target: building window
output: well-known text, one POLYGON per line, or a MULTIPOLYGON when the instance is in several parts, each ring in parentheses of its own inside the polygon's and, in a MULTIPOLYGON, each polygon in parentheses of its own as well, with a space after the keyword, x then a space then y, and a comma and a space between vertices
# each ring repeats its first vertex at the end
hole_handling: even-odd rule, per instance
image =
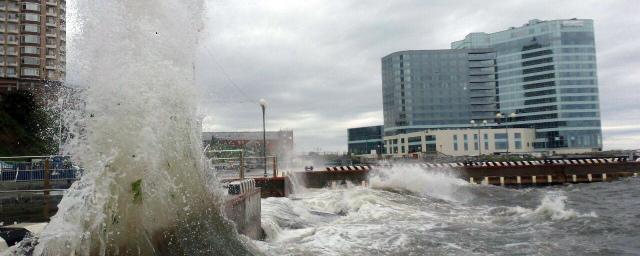
POLYGON ((515 149, 522 149, 522 142, 520 141, 515 141, 515 149))
POLYGON ((483 138, 484 140, 488 140, 489 139, 488 134, 483 134, 483 138))
POLYGON ((34 11, 40 11, 39 4, 35 3, 22 3, 22 8, 23 10, 34 11))
POLYGON ((18 25, 16 24, 10 23, 8 24, 7 25, 7 30, 10 32, 18 32, 18 25))
POLYGON ((521 133, 514 133, 514 138, 517 139, 521 139, 521 133))
POLYGON ((12 65, 17 65, 17 58, 15 57, 7 57, 7 64, 12 65))
POLYGON ((21 64, 32 65, 39 65, 40 63, 40 59, 37 57, 30 57, 26 56, 21 58, 21 64))
POLYGON ((16 47, 12 46, 8 46, 7 49, 7 54, 10 55, 17 55, 17 52, 16 47))
POLYGON ((39 76, 39 69, 37 68, 22 68, 22 75, 25 76, 39 76))
POLYGON ((466 141, 463 145, 464 147, 464 151, 468 151, 468 144, 466 141))
POLYGON ((25 13, 23 14, 22 15, 22 20, 25 21, 40 22, 40 15, 29 13, 25 13))
POLYGON ((25 32, 29 32, 38 33, 39 31, 39 26, 35 24, 25 24, 23 25, 22 26, 22 31, 25 32))
POLYGON ((478 142, 474 142, 474 150, 477 150, 475 151, 479 150, 479 143, 478 142))
POLYGON ((420 142, 422 141, 422 137, 421 136, 417 136, 415 137, 409 137, 408 140, 409 143, 414 142, 420 142))
POLYGON ((505 142, 500 141, 496 141, 495 144, 496 151, 497 150, 506 150, 507 148, 507 143, 505 142))
POLYGON ((454 151, 458 151, 458 146, 457 142, 454 142, 453 145, 454 151))
POLYGON ((457 139, 457 135, 454 134, 453 136, 453 140, 456 141, 457 139))
POLYGON ((484 148, 485 150, 489 150, 489 143, 490 142, 486 141, 484 143, 484 148))
POLYGON ((38 47, 32 46, 23 46, 25 47, 21 47, 21 53, 24 54, 40 54, 40 49, 38 47))
POLYGON ((7 42, 10 43, 17 43, 18 41, 17 35, 7 35, 7 42))
POLYGON ((498 133, 494 134, 494 136, 496 140, 503 139, 507 139, 507 134, 505 133, 498 133))
POLYGON ((405 147, 403 146, 401 146, 401 153, 405 153, 405 147))
POLYGON ((468 139, 468 138, 467 134, 464 134, 463 136, 463 140, 467 141, 468 139))
POLYGON ((7 67, 6 72, 7 76, 10 77, 15 77, 16 75, 16 69, 12 67, 7 67))
POLYGON ((31 35, 23 35, 22 40, 23 43, 27 43, 38 44, 40 43, 40 38, 39 36, 31 35))

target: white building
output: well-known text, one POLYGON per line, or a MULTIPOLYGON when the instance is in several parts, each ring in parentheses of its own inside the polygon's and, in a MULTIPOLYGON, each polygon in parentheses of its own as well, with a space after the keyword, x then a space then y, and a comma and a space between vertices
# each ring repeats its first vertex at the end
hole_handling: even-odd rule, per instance
POLYGON ((420 152, 433 154, 438 153, 453 156, 471 156, 501 154, 505 154, 509 153, 518 154, 532 153, 534 150, 533 144, 535 140, 535 129, 529 128, 501 128, 493 129, 489 128, 473 129, 462 129, 426 130, 417 132, 387 136, 384 137, 384 145, 388 156, 396 157, 411 156, 420 152))

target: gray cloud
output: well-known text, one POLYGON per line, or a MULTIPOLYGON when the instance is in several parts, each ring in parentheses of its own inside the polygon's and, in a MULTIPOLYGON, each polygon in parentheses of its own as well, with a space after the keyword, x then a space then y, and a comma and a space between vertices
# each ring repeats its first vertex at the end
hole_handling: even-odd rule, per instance
POLYGON ((261 115, 257 100, 264 97, 268 102, 268 129, 294 129, 296 151, 308 151, 319 147, 323 150, 346 151, 346 128, 353 126, 382 124, 380 58, 394 51, 410 49, 429 49, 448 48, 450 42, 461 39, 469 32, 493 32, 526 23, 529 19, 590 18, 595 20, 605 148, 639 148, 628 138, 640 138, 640 81, 640 37, 640 21, 634 14, 640 7, 637 1, 462 1, 209 1, 208 6, 208 19, 205 26, 206 34, 198 65, 198 82, 204 89, 202 106, 205 114, 205 130, 259 130, 261 126, 261 115), (625 133, 620 133, 620 127, 625 127, 625 133))

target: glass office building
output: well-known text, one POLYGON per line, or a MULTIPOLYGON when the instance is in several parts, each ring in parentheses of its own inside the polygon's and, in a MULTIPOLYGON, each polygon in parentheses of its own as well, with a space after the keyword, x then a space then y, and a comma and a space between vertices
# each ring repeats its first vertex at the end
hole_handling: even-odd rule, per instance
POLYGON ((369 126, 366 127, 349 128, 347 132, 348 134, 348 151, 350 155, 358 155, 371 154, 372 151, 374 151, 378 154, 384 154, 383 135, 383 126, 369 126))
POLYGON ((471 33, 462 40, 451 43, 451 49, 493 48, 497 53, 497 98, 499 112, 506 114, 517 113, 516 117, 505 125, 536 128, 535 148, 539 150, 563 152, 573 152, 601 150, 602 146, 594 33, 593 21, 587 19, 547 20, 532 20, 520 27, 513 27, 507 30, 493 33, 471 33))
POLYGON ((388 55, 382 58, 382 81, 384 124, 384 132, 386 136, 431 129, 465 128, 470 126, 470 120, 487 120, 492 121, 497 110, 495 73, 496 57, 495 51, 491 49, 477 49, 420 50, 400 51, 388 55))

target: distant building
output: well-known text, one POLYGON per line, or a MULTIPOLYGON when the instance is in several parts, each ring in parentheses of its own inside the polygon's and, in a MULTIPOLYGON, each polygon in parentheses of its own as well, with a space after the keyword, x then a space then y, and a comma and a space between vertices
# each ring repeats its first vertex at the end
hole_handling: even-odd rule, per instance
POLYGON ((452 156, 470 156, 504 154, 523 154, 532 153, 534 150, 533 144, 535 140, 535 129, 527 128, 502 128, 492 129, 483 128, 479 129, 453 129, 427 130, 389 136, 384 136, 384 145, 386 149, 387 155, 395 157, 405 157, 415 155, 422 153, 429 154, 442 154, 452 156))
POLYGON ((519 27, 514 27, 493 33, 471 33, 462 40, 451 43, 451 49, 460 49, 493 48, 497 53, 497 84, 499 111, 506 114, 516 113, 517 117, 512 120, 507 120, 510 126, 537 128, 535 146, 537 150, 559 153, 575 153, 601 150, 602 146, 598 82, 597 76, 596 52, 593 19, 566 19, 542 21, 535 19, 519 27))
MULTIPOLYGON (((263 138, 263 133, 261 132, 203 132, 203 143, 215 149, 244 149, 248 155, 255 154, 253 155, 261 156, 262 152, 263 138)), ((293 131, 288 130, 286 131, 266 131, 266 152, 268 156, 275 155, 281 160, 288 159, 293 155, 293 131)))
POLYGON ((66 10, 66 0, 33 0, 31 1, 0 1, 0 50, 0 92, 20 89, 43 90, 44 84, 59 84, 60 81, 64 81, 66 63, 65 59, 66 35, 65 22, 66 10))
POLYGON ((455 49, 451 50, 411 50, 392 53, 382 58, 382 84, 384 119, 384 135, 392 135, 437 128, 463 128, 470 127, 470 120, 488 120, 492 122, 498 109, 496 102, 495 66, 496 52, 491 49, 455 49))
POLYGON ((383 126, 373 126, 353 128, 349 128, 347 132, 348 134, 348 151, 349 155, 365 155, 370 154, 377 155, 382 154, 384 149, 383 140, 383 126))

